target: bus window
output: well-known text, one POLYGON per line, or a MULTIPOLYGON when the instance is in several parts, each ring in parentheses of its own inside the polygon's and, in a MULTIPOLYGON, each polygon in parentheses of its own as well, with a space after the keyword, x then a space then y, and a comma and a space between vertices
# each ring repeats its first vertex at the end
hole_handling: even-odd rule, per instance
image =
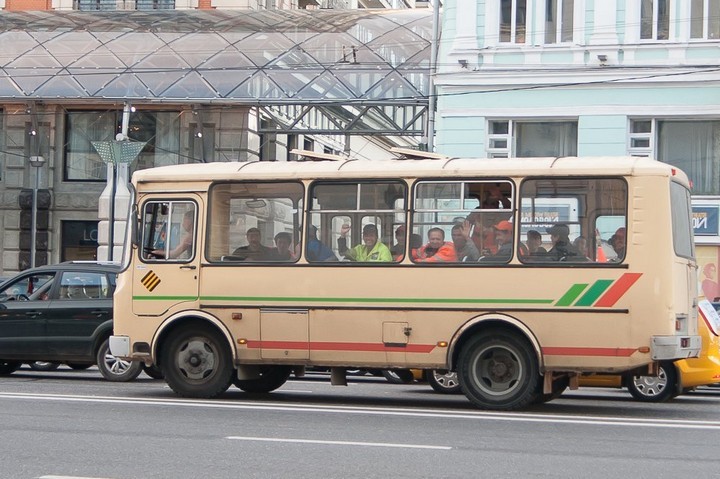
MULTIPOLYGON (((405 222, 405 208, 406 188, 405 184, 397 181, 387 182, 368 182, 319 182, 312 186, 312 200, 310 214, 312 225, 308 232, 308 249, 312 243, 318 246, 309 233, 320 231, 321 235, 318 239, 323 247, 331 249, 335 257, 348 262, 388 262, 400 260, 402 256, 394 258, 390 251, 393 235, 393 225, 405 222)), ((315 252, 307 249, 306 256, 309 262, 329 261, 315 256, 315 252)))
POLYGON ((209 198, 209 214, 207 256, 209 261, 254 263, 252 262, 268 262, 293 263, 297 260, 299 249, 298 244, 304 186, 296 182, 267 182, 265 183, 219 183, 211 186, 209 198))
POLYGON ((512 255, 512 216, 513 184, 506 180, 492 180, 488 181, 436 181, 420 182, 416 185, 415 204, 413 219, 413 234, 420 237, 424 246, 419 246, 413 261, 433 263, 454 262, 475 263, 479 261, 484 262, 507 263, 512 255))
POLYGON ((520 241, 518 245, 520 262, 553 264, 559 262, 581 263, 586 262, 613 262, 622 260, 624 255, 627 202, 627 185, 624 180, 605 178, 595 179, 573 178, 561 179, 527 179, 520 187, 520 241))
POLYGON ((145 204, 143 211, 143 219, 142 258, 147 261, 174 261, 185 262, 195 257, 195 244, 197 216, 195 203, 188 201, 152 201, 145 204))

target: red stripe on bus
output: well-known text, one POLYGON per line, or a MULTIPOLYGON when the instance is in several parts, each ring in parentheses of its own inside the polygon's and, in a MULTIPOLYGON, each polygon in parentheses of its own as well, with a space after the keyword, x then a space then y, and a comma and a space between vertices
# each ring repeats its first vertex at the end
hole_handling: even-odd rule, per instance
POLYGON ((625 273, 617 280, 599 300, 595 303, 595 307, 612 307, 642 275, 642 273, 625 273))
POLYGON ((545 355, 558 356, 591 356, 614 357, 628 357, 637 351, 637 349, 631 348, 601 348, 565 347, 545 347, 541 349, 545 355))
POLYGON ((390 346, 380 343, 356 343, 334 342, 313 342, 291 341, 261 341, 249 340, 246 344, 249 349, 309 350, 318 351, 356 351, 379 352, 398 352, 421 353, 430 353, 436 346, 434 345, 410 344, 403 346, 390 346))

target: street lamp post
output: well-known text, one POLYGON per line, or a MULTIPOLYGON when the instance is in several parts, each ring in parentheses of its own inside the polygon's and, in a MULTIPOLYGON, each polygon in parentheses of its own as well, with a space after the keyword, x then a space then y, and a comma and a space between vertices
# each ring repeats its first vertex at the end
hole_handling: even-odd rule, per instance
POLYGON ((35 170, 35 178, 32 197, 31 229, 30 265, 33 269, 36 265, 37 249, 37 223, 38 209, 37 207, 41 168, 45 163, 45 158, 42 156, 31 156, 29 159, 31 165, 35 170))

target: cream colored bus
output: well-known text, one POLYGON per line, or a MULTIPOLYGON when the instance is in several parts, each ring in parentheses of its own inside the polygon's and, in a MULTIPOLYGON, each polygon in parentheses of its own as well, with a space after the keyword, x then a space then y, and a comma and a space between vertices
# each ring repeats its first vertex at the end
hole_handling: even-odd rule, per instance
POLYGON ((346 368, 411 368, 456 370, 464 393, 478 408, 515 409, 554 398, 585 373, 634 371, 652 375, 659 361, 697 356, 702 344, 697 331, 696 266, 691 225, 689 181, 683 172, 648 158, 461 159, 432 156, 386 161, 364 161, 323 158, 312 161, 189 164, 142 170, 134 174, 135 203, 124 261, 114 298, 114 334, 110 344, 114 355, 159 366, 171 388, 181 396, 210 398, 221 395, 232 385, 249 392, 268 392, 281 387, 291 374, 302 375, 306 367, 330 367, 332 384, 345 384, 346 368))

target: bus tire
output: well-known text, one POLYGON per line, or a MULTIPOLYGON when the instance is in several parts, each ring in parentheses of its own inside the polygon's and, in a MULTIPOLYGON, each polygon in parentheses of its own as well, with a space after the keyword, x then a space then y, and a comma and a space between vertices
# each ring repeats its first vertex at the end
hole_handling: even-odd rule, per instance
POLYGON ((243 380, 238 379, 236 374, 233 374, 232 383, 238 388, 247 393, 268 393, 281 387, 288 379, 291 373, 291 368, 282 366, 260 366, 260 378, 243 380))
POLYGON ((182 328, 172 334, 163 350, 162 369, 166 382, 174 392, 183 397, 200 398, 214 398, 224 393, 229 387, 231 383, 234 369, 232 363, 231 352, 223 336, 215 330, 209 327, 196 325, 182 328))
POLYGON ((526 407, 535 401, 538 393, 539 369, 534 350, 527 340, 515 333, 501 330, 491 330, 473 337, 461 349, 458 364, 458 376, 462 390, 471 402, 482 409, 499 410, 514 410, 526 407))
POLYGON ((676 396, 676 392, 678 389, 678 376, 677 371, 673 363, 669 361, 663 361, 660 364, 657 376, 635 376, 628 378, 627 385, 628 390, 635 400, 645 402, 664 402, 676 396))

